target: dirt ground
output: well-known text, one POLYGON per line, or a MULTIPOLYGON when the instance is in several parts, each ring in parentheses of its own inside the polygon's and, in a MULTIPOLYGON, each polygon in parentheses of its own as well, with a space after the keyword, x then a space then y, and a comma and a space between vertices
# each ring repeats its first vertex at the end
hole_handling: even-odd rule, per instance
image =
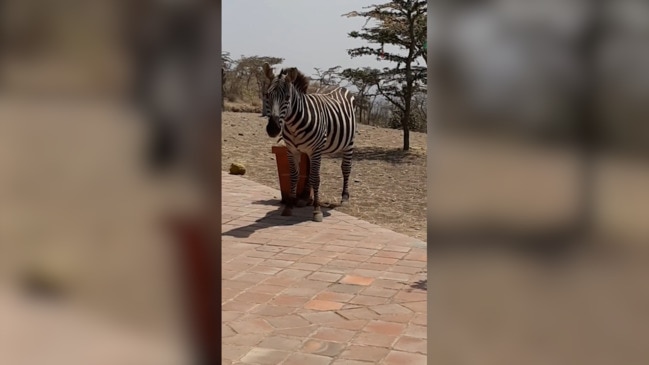
MULTIPOLYGON (((411 133, 411 149, 408 153, 401 150, 403 140, 402 131, 385 129, 359 124, 359 132, 356 138, 350 185, 350 205, 334 209, 370 222, 425 241, 426 237, 426 133, 411 133)), ((230 163, 241 163, 247 167, 245 177, 268 186, 279 188, 276 163, 270 148, 276 143, 276 139, 269 138, 265 132, 266 120, 257 114, 224 112, 222 131, 222 161, 224 170, 229 170, 230 163)), ((339 203, 342 191, 341 157, 322 159, 321 200, 326 204, 339 203)))

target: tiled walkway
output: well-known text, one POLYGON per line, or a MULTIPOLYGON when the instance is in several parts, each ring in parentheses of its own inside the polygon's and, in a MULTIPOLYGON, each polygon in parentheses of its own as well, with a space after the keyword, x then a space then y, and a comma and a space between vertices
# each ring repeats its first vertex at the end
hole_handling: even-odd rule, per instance
POLYGON ((363 364, 426 364, 426 256, 425 243, 335 211, 325 211, 323 223, 311 222, 312 207, 295 209, 293 217, 280 217, 279 191, 253 182, 244 178, 223 173, 223 341, 223 364, 316 365, 363 364))

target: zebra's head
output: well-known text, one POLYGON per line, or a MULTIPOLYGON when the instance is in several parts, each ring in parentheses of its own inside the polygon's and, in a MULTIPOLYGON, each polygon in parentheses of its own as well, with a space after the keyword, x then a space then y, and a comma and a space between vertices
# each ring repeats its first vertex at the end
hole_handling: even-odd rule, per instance
POLYGON ((308 88, 308 82, 304 76, 295 68, 283 69, 278 75, 274 75, 273 71, 268 63, 265 63, 263 67, 265 75, 269 83, 268 87, 263 97, 263 116, 268 117, 268 123, 266 129, 269 136, 274 138, 281 132, 283 125, 284 118, 291 113, 291 98, 297 90, 302 91, 302 85, 305 81, 308 88), (296 90, 296 81, 300 81, 298 88, 296 90))

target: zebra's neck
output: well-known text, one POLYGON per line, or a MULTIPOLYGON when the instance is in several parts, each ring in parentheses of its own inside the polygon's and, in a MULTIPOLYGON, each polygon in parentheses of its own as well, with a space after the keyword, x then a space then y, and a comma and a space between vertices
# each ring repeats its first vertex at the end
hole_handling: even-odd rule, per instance
POLYGON ((293 95, 289 101, 291 106, 289 115, 285 119, 285 123, 290 126, 297 121, 301 120, 305 109, 305 101, 306 95, 297 90, 293 90, 293 95))

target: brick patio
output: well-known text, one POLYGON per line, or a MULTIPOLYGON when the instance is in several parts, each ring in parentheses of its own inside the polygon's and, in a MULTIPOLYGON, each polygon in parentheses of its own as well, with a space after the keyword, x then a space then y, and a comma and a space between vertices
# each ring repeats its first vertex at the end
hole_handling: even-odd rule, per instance
POLYGON ((280 217, 279 191, 243 178, 223 173, 223 341, 223 364, 315 365, 362 364, 426 364, 426 254, 425 243, 333 210, 325 210, 323 223, 311 222, 312 209, 308 207, 294 210, 294 217, 280 217))

